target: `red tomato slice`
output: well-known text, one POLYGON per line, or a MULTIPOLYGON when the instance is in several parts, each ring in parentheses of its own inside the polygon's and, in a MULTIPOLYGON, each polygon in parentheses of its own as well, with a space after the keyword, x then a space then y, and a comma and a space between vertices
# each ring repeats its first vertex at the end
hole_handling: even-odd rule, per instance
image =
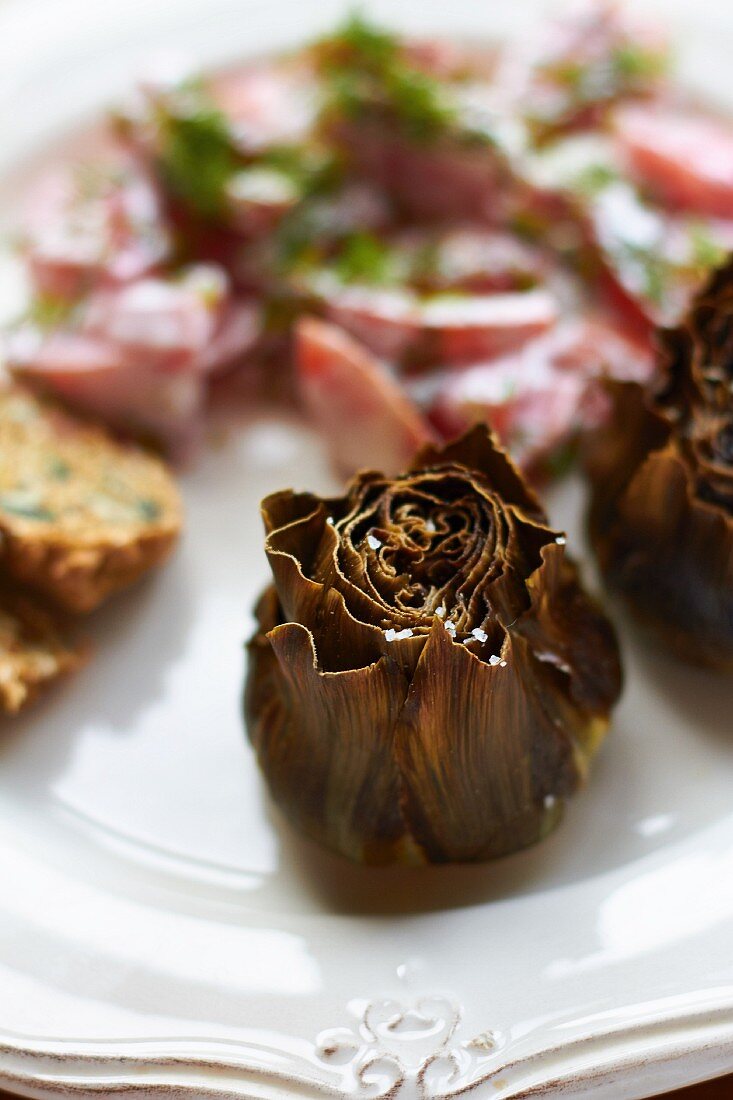
POLYGON ((580 426, 595 424, 605 409, 596 399, 595 379, 601 376, 647 381, 655 364, 650 346, 626 338, 600 318, 569 322, 557 327, 554 331, 526 345, 515 354, 447 375, 437 393, 430 414, 430 419, 446 437, 454 436, 478 420, 489 423, 520 464, 532 469, 570 439, 580 426))
POLYGON ((733 125, 699 114, 652 107, 634 106, 616 111, 614 126, 617 141, 637 181, 662 203, 684 210, 714 217, 733 218, 733 125))
POLYGON ((369 466, 393 475, 404 469, 422 445, 435 438, 419 412, 381 362, 350 336, 335 326, 312 318, 303 318, 296 327, 295 361, 301 398, 310 418, 326 442, 339 469, 348 476, 361 467, 369 466))
POLYGON ((58 395, 69 404, 99 417, 115 428, 151 436, 162 442, 175 457, 185 457, 199 433, 207 384, 210 375, 244 362, 260 337, 260 312, 253 303, 232 299, 224 273, 212 266, 199 265, 184 272, 178 279, 146 278, 95 293, 85 302, 82 314, 46 334, 28 325, 17 330, 8 340, 7 361, 12 373, 58 395))
POLYGON ((119 348, 102 338, 58 330, 40 341, 33 333, 20 331, 7 343, 7 364, 12 373, 27 382, 55 395, 73 407, 97 417, 113 427, 158 439, 173 458, 183 459, 191 452, 200 432, 204 393, 204 377, 198 369, 170 371, 151 366, 149 362, 127 358, 119 348))
POLYGON ((376 354, 391 360, 407 359, 412 364, 459 364, 493 357, 507 352, 550 328, 558 318, 558 307, 554 296, 544 289, 517 292, 481 294, 447 294, 423 298, 406 289, 382 290, 359 286, 336 288, 324 295, 329 317, 360 340, 376 354))

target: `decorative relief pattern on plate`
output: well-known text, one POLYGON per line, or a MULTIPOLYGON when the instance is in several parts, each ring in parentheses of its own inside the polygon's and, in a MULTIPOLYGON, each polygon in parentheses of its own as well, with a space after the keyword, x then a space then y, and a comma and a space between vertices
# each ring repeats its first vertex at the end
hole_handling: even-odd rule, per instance
POLYGON ((409 1005, 393 1000, 381 1000, 368 1003, 356 1028, 339 1028, 320 1033, 317 1044, 317 1054, 325 1063, 341 1065, 351 1070, 355 1086, 365 1096, 398 1099, 409 1083, 411 1095, 417 1095, 420 1100, 447 1100, 490 1076, 493 1071, 486 1068, 486 1060, 495 1053, 498 1043, 496 1034, 488 1031, 467 1041, 455 1042, 455 1036, 461 1020, 461 1009, 445 997, 424 997, 409 1005))

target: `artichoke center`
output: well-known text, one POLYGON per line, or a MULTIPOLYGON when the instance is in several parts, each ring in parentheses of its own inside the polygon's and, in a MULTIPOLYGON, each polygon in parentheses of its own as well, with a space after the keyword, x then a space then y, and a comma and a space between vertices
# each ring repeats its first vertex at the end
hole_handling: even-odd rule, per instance
POLYGON ((427 632, 438 614, 463 633, 484 625, 488 612, 486 604, 474 597, 496 570, 498 520, 495 504, 462 476, 443 473, 439 478, 429 474, 402 479, 383 491, 365 507, 342 522, 341 537, 356 554, 381 615, 379 622, 385 628, 400 626, 427 632), (469 592, 474 603, 469 608, 469 592))

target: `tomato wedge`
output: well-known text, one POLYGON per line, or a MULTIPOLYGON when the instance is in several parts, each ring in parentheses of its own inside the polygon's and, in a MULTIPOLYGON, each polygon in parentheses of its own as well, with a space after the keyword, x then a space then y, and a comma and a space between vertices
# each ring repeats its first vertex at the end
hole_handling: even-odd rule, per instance
POLYGON ((336 326, 309 317, 301 319, 296 328, 295 359, 300 395, 310 418, 324 439, 339 470, 348 476, 361 467, 369 466, 393 475, 405 468, 420 447, 435 438, 429 426, 384 365, 366 348, 336 326))
POLYGON ((733 218, 733 128, 731 124, 701 114, 655 107, 633 106, 616 111, 614 122, 614 130, 618 144, 635 179, 663 204, 687 211, 714 217, 733 218))

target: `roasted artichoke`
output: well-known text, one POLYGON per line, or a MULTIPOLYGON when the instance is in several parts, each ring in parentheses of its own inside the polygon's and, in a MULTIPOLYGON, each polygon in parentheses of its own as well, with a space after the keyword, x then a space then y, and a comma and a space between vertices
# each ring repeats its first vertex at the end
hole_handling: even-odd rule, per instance
POLYGON ((302 832, 351 858, 368 863, 415 863, 486 860, 529 845, 544 836, 559 820, 564 799, 575 790, 607 728, 609 711, 620 691, 619 655, 612 627, 581 586, 561 536, 551 529, 537 500, 484 427, 478 427, 445 449, 426 447, 407 474, 391 479, 373 471, 357 474, 342 497, 326 499, 284 490, 263 501, 267 556, 275 579, 258 604, 259 629, 250 644, 245 708, 250 737, 274 799, 302 832))
POLYGON ((733 261, 713 276, 678 328, 660 331, 660 380, 649 389, 633 383, 609 385, 613 409, 609 423, 587 442, 587 466, 592 486, 590 531, 603 571, 611 585, 622 593, 634 614, 651 627, 669 648, 691 662, 733 669, 733 261))

